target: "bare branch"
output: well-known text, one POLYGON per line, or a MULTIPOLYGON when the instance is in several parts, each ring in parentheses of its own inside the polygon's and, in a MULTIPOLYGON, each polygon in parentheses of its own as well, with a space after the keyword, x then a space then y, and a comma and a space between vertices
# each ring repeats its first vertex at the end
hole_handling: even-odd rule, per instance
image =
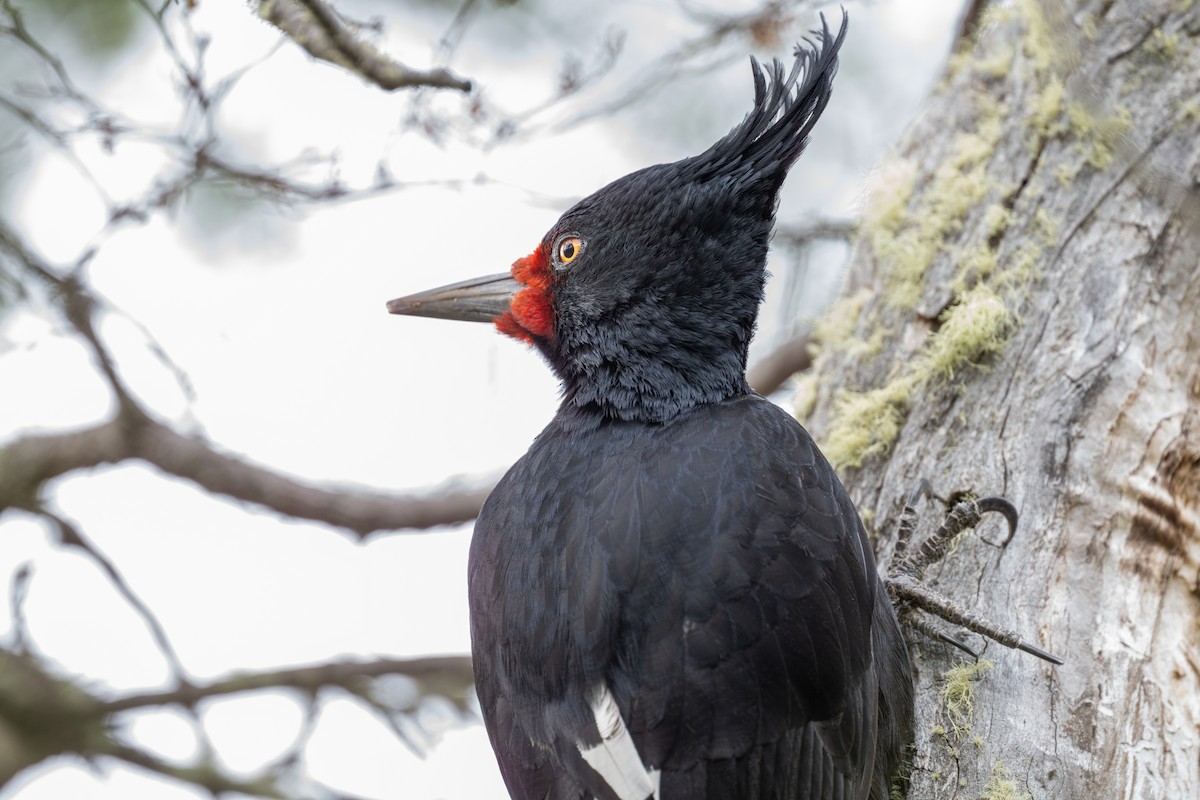
MULTIPOLYGON (((113 562, 83 535, 76 525, 43 506, 36 511, 52 523, 63 545, 76 548, 96 564, 123 599, 143 621, 149 630, 156 646, 165 658, 175 680, 182 686, 189 682, 185 668, 160 621, 147 604, 137 595, 113 562)), ((202 749, 202 766, 211 764, 214 747, 198 713, 194 708, 189 708, 188 713, 202 749)), ((203 776, 208 777, 208 772, 200 772, 203 776)))
POLYGON ((231 792, 264 797, 290 797, 282 785, 294 779, 312 784, 300 767, 299 749, 311 734, 317 700, 323 689, 334 688, 348 692, 381 713, 399 733, 401 723, 420 708, 423 698, 443 697, 465 710, 474 686, 470 656, 439 656, 410 659, 385 658, 368 661, 344 661, 265 672, 237 674, 203 686, 188 680, 159 622, 129 587, 112 562, 87 541, 73 524, 45 510, 39 511, 56 525, 63 543, 80 549, 103 569, 122 596, 148 624, 161 651, 169 658, 177 688, 105 700, 72 679, 53 674, 27 646, 21 610, 30 572, 26 564, 14 577, 12 597, 17 635, 16 651, 0 648, 0 736, 11 743, 0 756, 0 787, 29 767, 60 754, 75 754, 88 758, 108 756, 208 790, 215 797, 231 792), (204 699, 273 688, 294 688, 308 695, 306 722, 290 753, 252 778, 244 779, 230 775, 219 765, 196 706, 204 699), (204 748, 193 764, 173 765, 144 750, 116 740, 111 734, 120 712, 178 704, 191 717, 204 748), (395 694, 379 681, 392 677, 408 678, 412 683, 400 702, 386 700, 395 694))
POLYGON ((76 526, 64 518, 44 508, 37 512, 52 523, 57 531, 62 544, 79 549, 100 568, 120 595, 142 620, 149 630, 156 645, 163 654, 177 678, 182 680, 186 673, 180 660, 161 623, 146 604, 132 589, 112 561, 84 536, 76 526))
POLYGON ((60 147, 64 144, 65 138, 62 132, 58 130, 42 119, 31 109, 4 95, 0 95, 0 108, 8 110, 12 114, 53 144, 60 147))
MULTIPOLYGON (((280 784, 289 766, 286 759, 255 778, 242 779, 231 776, 217 766, 210 753, 191 765, 171 765, 137 748, 115 741, 110 734, 120 712, 175 704, 191 710, 203 699, 274 688, 294 688, 314 698, 325 688, 342 689, 363 697, 372 680, 389 676, 407 676, 418 683, 419 696, 442 695, 462 706, 474 687, 469 655, 406 659, 380 659, 369 661, 346 661, 267 672, 237 674, 205 686, 183 684, 171 691, 132 695, 114 700, 103 700, 73 681, 54 675, 33 655, 0 650, 0 733, 7 743, 0 756, 0 787, 27 768, 59 754, 77 754, 84 757, 109 756, 202 788, 216 795, 232 792, 269 797, 287 797, 280 784)), ((301 745, 311 731, 312 712, 296 744, 301 745)))
POLYGON ((258 0, 258 14, 277 27, 314 57, 344 67, 386 90, 417 87, 448 88, 469 92, 472 87, 471 83, 442 68, 421 72, 410 68, 387 56, 355 35, 342 17, 322 0, 258 0))
POLYGON ((0 788, 23 770, 48 758, 65 753, 84 753, 90 748, 103 747, 109 742, 106 726, 96 712, 96 699, 80 686, 48 672, 31 653, 16 653, 0 648, 0 729, 5 745, 0 751, 0 788))
POLYGON ((361 539, 377 531, 428 528, 470 521, 477 515, 495 480, 469 487, 452 484, 427 494, 403 496, 307 485, 292 478, 219 451, 202 438, 185 436, 131 408, 109 421, 81 431, 20 437, 0 450, 0 508, 13 507, 36 510, 40 488, 48 480, 78 470, 138 459, 150 463, 163 471, 188 480, 213 493, 265 507, 289 517, 320 522, 351 531, 361 539))
POLYGON ((188 405, 189 411, 197 398, 195 388, 190 377, 185 369, 175 361, 152 331, 138 319, 125 311, 108 303, 107 310, 121 317, 131 324, 145 338, 145 344, 152 357, 170 373, 188 405))
POLYGON ((479 8, 479 0, 465 0, 450 24, 439 39, 436 48, 438 60, 444 62, 451 57, 465 34, 472 20, 479 8))
POLYGON ((637 72, 636 76, 610 102, 595 104, 553 125, 551 130, 566 131, 592 119, 608 116, 642 101, 685 76, 706 74, 736 59, 744 58, 743 47, 736 53, 720 53, 720 47, 728 41, 740 36, 747 36, 757 46, 776 46, 779 33, 792 25, 800 12, 816 3, 784 0, 767 0, 760 5, 746 12, 729 14, 681 4, 682 11, 704 26, 704 33, 683 42, 637 72))
POLYGON ((188 64, 175 40, 166 27, 165 17, 166 5, 160 11, 153 9, 146 0, 134 0, 135 4, 141 7, 150 18, 157 29, 164 47, 184 79, 189 94, 196 98, 202 108, 208 108, 209 102, 202 89, 203 83, 200 73, 203 67, 202 61, 198 61, 197 66, 193 67, 188 64))
POLYGON ((98 111, 98 107, 90 97, 77 89, 66 70, 62 61, 43 46, 38 40, 33 37, 25 25, 21 11, 9 0, 0 0, 0 7, 6 12, 11 25, 0 27, 0 32, 11 36, 33 53, 52 70, 59 81, 61 92, 90 111, 98 111))
MULTIPOLYGON (((90 345, 123 410, 112 420, 84 431, 19 438, 0 452, 0 507, 37 508, 39 490, 46 481, 73 471, 131 460, 143 460, 172 475, 190 480, 208 491, 266 507, 289 517, 322 522, 354 532, 362 539, 377 531, 429 528, 474 520, 495 480, 467 488, 452 486, 421 496, 403 496, 315 487, 219 451, 202 438, 186 436, 155 420, 139 408, 125 388, 108 353, 95 332, 91 317, 96 303, 73 278, 63 278, 20 243, 6 228, 0 226, 0 247, 16 261, 56 289, 69 321, 90 345)), ((767 395, 777 389, 788 376, 810 365, 806 336, 787 343, 751 369, 747 378, 756 391, 767 395)), ((815 231, 838 230, 832 222, 810 226, 815 231)))
POLYGON ((216 451, 206 442, 198 438, 186 437, 146 417, 136 442, 138 456, 166 472, 192 481, 210 492, 265 506, 289 517, 319 521, 351 531, 363 538, 374 532, 410 528, 421 529, 464 522, 475 517, 491 488, 449 488, 423 496, 399 496, 342 489, 326 489, 307 485, 262 467, 216 451))
POLYGON ((68 146, 68 136, 78 131, 66 131, 55 128, 29 108, 6 96, 0 94, 0 108, 8 111, 60 152, 60 153, 92 187, 107 205, 111 205, 111 199, 108 193, 72 148, 68 146))
POLYGON ((359 694, 364 681, 385 676, 402 675, 417 681, 424 694, 436 694, 456 700, 473 691, 473 675, 470 656, 464 655, 403 659, 383 658, 370 661, 339 661, 275 671, 238 673, 207 685, 183 685, 171 690, 132 695, 100 703, 106 714, 134 709, 167 705, 194 706, 204 699, 265 689, 292 688, 313 696, 326 687, 337 687, 359 694))
POLYGON ((0 221, 0 255, 6 255, 20 267, 43 283, 48 286, 67 320, 84 339, 92 351, 99 368, 104 375, 122 407, 131 406, 133 402, 117 371, 114 361, 97 335, 93 323, 93 312, 97 302, 80 281, 79 272, 95 254, 93 250, 84 251, 65 277, 45 262, 22 242, 17 234, 0 221))
POLYGON ((376 531, 434 527, 473 520, 489 492, 492 481, 485 486, 447 488, 425 496, 398 497, 381 493, 318 488, 221 452, 201 438, 185 436, 150 417, 129 394, 109 353, 96 333, 92 318, 96 302, 74 275, 63 277, 26 247, 14 233, 0 223, 0 252, 46 284, 59 302, 66 318, 92 349, 98 365, 117 398, 119 409, 114 419, 82 431, 19 438, 0 451, 0 510, 10 506, 40 511, 38 494, 45 481, 78 470, 135 459, 149 462, 165 472, 192 481, 210 492, 261 505, 290 517, 318 521, 352 531, 362 538, 376 531))

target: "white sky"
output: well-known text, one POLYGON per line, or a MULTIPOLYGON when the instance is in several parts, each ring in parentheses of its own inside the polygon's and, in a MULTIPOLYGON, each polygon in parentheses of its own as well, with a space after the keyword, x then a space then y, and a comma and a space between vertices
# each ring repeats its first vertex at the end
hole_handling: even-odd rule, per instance
MULTIPOLYGON (((435 484, 450 475, 496 473, 518 458, 554 412, 558 386, 536 354, 480 325, 390 317, 382 307, 390 297, 502 269, 533 248, 559 211, 529 204, 521 190, 488 185, 457 191, 421 187, 349 204, 256 215, 217 241, 167 214, 105 240, 89 271, 95 289, 129 316, 106 316, 102 331, 136 393, 161 417, 186 430, 202 430, 220 447, 309 480, 401 490, 435 484), (144 325, 191 378, 198 399, 190 405, 130 319, 144 325)), ((269 669, 336 657, 466 652, 465 567, 470 528, 388 536, 362 546, 322 526, 290 521, 219 499, 141 466, 124 465, 62 479, 53 486, 54 504, 110 556, 163 623, 192 677, 207 680, 237 669, 269 669)), ((752 97, 748 69, 741 60, 708 78, 686 84, 639 116, 618 115, 559 136, 482 151, 458 145, 441 149, 396 131, 405 103, 286 46, 244 79, 225 104, 220 121, 247 156, 278 163, 311 149, 341 153, 341 175, 352 185, 367 185, 381 156, 399 180, 471 177, 480 171, 508 184, 557 196, 584 195, 634 168, 695 153, 738 121, 752 97), (685 114, 667 136, 644 125, 685 114)), ((786 189, 781 219, 800 219, 807 208, 838 216, 852 213, 869 170, 917 107, 945 56, 959 0, 881 0, 870 8, 851 3, 851 28, 834 99, 786 189)), ((0 630, 11 627, 8 582, 21 563, 34 569, 25 615, 35 644, 52 663, 102 692, 163 687, 170 674, 141 623, 89 561, 51 546, 40 523, 11 513, 0 519, 0 630)), ((362 707, 341 700, 327 703, 305 756, 313 777, 343 791, 374 798, 505 798, 481 725, 450 726, 424 760, 417 757, 362 707)), ((109 414, 109 397, 83 349, 41 308, 11 311, 0 322, 0 443, 24 432, 86 426, 109 414)), ((62 155, 33 146, 34 161, 10 211, 14 225, 51 261, 71 262, 104 224, 104 205, 62 155)), ((287 749, 301 727, 300 708, 282 692, 216 701, 205 706, 205 724, 226 766, 250 774, 287 749)), ((61 760, 31 770, 0 793, 0 799, 197 797, 196 792, 128 769, 61 760)), ((82 80, 111 107, 171 130, 179 114, 173 79, 152 36, 120 69, 82 80)), ((553 73, 555 55, 480 36, 465 39, 453 67, 484 82, 489 96, 516 107, 553 73)), ((222 76, 268 51, 278 38, 240 3, 201 2, 192 25, 212 34, 209 76, 222 76)), ((165 163, 155 146, 122 144, 112 156, 83 141, 75 150, 113 197, 139 197, 165 163)), ((610 22, 629 28, 631 66, 668 47, 674 3, 630 2, 605 4, 610 22)), ((138 714, 127 735, 166 758, 188 759, 197 746, 188 725, 172 712, 138 714)), ((424 54, 447 19, 423 28, 385 4, 346 3, 350 15, 383 14, 394 52, 424 54)), ((818 263, 812 291, 837 279, 818 263)), ((781 311, 768 304, 763 339, 781 311)))

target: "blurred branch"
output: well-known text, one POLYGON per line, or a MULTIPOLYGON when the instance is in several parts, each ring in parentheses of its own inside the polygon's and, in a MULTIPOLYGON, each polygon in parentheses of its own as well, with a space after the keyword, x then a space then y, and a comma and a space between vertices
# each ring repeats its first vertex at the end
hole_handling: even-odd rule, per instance
POLYGON ((0 33, 11 37, 37 56, 43 63, 53 71, 59 83, 61 93, 91 112, 98 112, 98 107, 89 96, 78 90, 65 68, 63 62, 43 46, 30 33, 24 22, 21 11, 9 0, 0 0, 0 6, 8 17, 8 24, 0 24, 0 33))
POLYGON ((458 11, 450 24, 439 39, 436 48, 436 53, 439 61, 444 61, 450 58, 459 45, 480 5, 478 0, 464 0, 458 11))
POLYGON ((111 204, 111 199, 108 193, 69 145, 70 134, 80 132, 90 126, 72 131, 57 129, 39 116, 31 109, 4 95, 0 95, 0 108, 5 109, 59 151, 88 182, 106 204, 111 204))
POLYGON ((423 72, 412 69, 385 55, 350 31, 350 25, 362 29, 361 25, 350 23, 323 0, 258 0, 258 14, 274 25, 314 57, 343 67, 386 90, 417 87, 448 88, 469 92, 472 87, 471 81, 460 78, 442 67, 423 72))
POLYGON ((225 772, 208 753, 190 765, 173 765, 144 750, 115 740, 111 732, 120 726, 120 712, 178 704, 191 710, 204 699, 273 688, 295 688, 314 700, 323 689, 343 689, 360 696, 368 694, 372 680, 393 676, 411 677, 417 684, 416 699, 432 695, 446 696, 462 705, 474 688, 469 656, 339 662, 267 672, 238 674, 206 685, 193 685, 182 681, 177 689, 107 700, 96 696, 71 679, 53 675, 34 655, 0 650, 0 741, 0 788, 25 769, 57 755, 74 754, 87 758, 109 756, 207 790, 215 796, 232 792, 262 797, 289 797, 281 788, 283 768, 269 769, 257 778, 242 779, 225 772))
MULTIPOLYGON (((35 511, 51 523, 58 534, 60 544, 76 548, 99 568, 124 601, 128 604, 148 628, 155 645, 166 660, 169 668, 176 681, 186 683, 186 671, 161 622, 146 603, 137 595, 113 562, 82 534, 78 526, 43 506, 39 506, 35 511)), ((205 763, 210 765, 214 747, 195 708, 187 710, 201 746, 205 763)), ((220 776, 210 770, 197 773, 207 781, 200 785, 209 786, 209 782, 220 776)))
POLYGON ((786 380, 796 373, 809 368, 812 364, 812 355, 809 349, 810 336, 806 333, 789 340, 755 363, 747 371, 747 380, 753 390, 764 396, 771 394, 780 388, 786 380))
POLYGON ((143 460, 170 474, 192 481, 209 492, 264 506, 286 516, 322 522, 354 532, 362 539, 372 532, 409 528, 427 528, 473 520, 491 487, 445 488, 424 496, 402 497, 380 493, 315 487, 220 451, 200 437, 186 436, 157 421, 142 409, 126 388, 111 357, 94 329, 93 314, 98 303, 76 277, 89 256, 85 255, 64 277, 25 246, 12 230, 0 223, 0 254, 47 286, 67 321, 87 343, 116 398, 119 410, 111 420, 81 431, 24 436, 0 449, 0 511, 10 506, 38 511, 40 490, 47 481, 73 471, 131 460, 143 460))
POLYGON ((96 699, 71 681, 49 674, 35 657, 27 653, 19 654, 0 648, 0 741, 0 786, 4 785, 22 770, 51 757, 65 753, 80 753, 109 744, 108 732, 102 716, 97 713, 96 699))
POLYGON ((74 471, 133 460, 145 461, 172 475, 188 480, 210 492, 265 507, 286 516, 320 522, 351 531, 361 539, 377 531, 430 528, 473 520, 490 491, 491 484, 467 488, 452 485, 423 495, 402 496, 345 489, 315 487, 217 450, 208 442, 197 437, 184 436, 132 406, 105 423, 81 431, 20 437, 0 449, 0 510, 11 507, 35 510, 43 483, 74 471))
POLYGON ((240 779, 224 772, 213 759, 204 759, 196 764, 181 766, 171 764, 144 750, 125 744, 112 742, 101 754, 113 757, 163 776, 184 782, 208 791, 214 798, 230 793, 255 797, 284 799, 289 796, 279 788, 277 776, 269 775, 252 779, 240 779))
MULTIPOLYGON (((812 364, 812 355, 809 350, 810 335, 806 332, 783 343, 767 355, 751 365, 747 372, 747 380, 755 391, 765 396, 777 391, 786 380, 796 373, 808 369, 812 364)), ((857 232, 857 222, 847 219, 817 218, 789 225, 777 224, 773 239, 775 243, 798 249, 806 248, 819 241, 849 241, 857 232)))
POLYGON ((58 533, 61 544, 79 549, 103 571, 110 582, 126 602, 146 624, 157 647, 167 660, 175 676, 182 676, 184 672, 183 666, 161 623, 141 598, 137 596, 111 560, 97 549, 90 541, 86 539, 77 527, 68 520, 42 507, 38 512, 52 524, 58 533))
MULTIPOLYGON (((711 10, 681 2, 680 7, 684 14, 703 26, 703 33, 684 41, 651 63, 638 70, 637 76, 609 102, 596 104, 555 124, 552 129, 559 131, 570 129, 592 119, 608 116, 637 103, 652 95, 686 75, 702 75, 727 63, 733 58, 744 58, 744 47, 736 54, 722 54, 719 49, 726 41, 740 37, 747 37, 754 47, 778 47, 782 32, 792 27, 801 12, 811 10, 817 3, 792 0, 768 0, 757 7, 745 12, 732 14, 711 10)), ((539 108, 523 116, 544 110, 539 108)))
POLYGON ((369 661, 338 661, 274 671, 237 673, 227 678, 205 685, 185 684, 171 690, 133 695, 102 702, 101 707, 107 713, 167 705, 193 706, 204 699, 265 689, 292 688, 311 696, 326 688, 341 688, 356 694, 363 690, 364 683, 375 678, 400 675, 413 679, 421 688, 420 695, 436 695, 457 699, 470 695, 473 690, 473 675, 470 656, 465 655, 398 659, 383 658, 369 661))
MULTIPOLYGON (((613 27, 594 34, 577 25, 568 32, 572 47, 563 54, 556 87, 541 100, 517 111, 491 107, 481 93, 472 94, 467 125, 458 127, 464 139, 479 147, 492 147, 499 143, 526 139, 549 132, 560 133, 600 117, 608 116, 647 99, 685 76, 703 75, 745 55, 747 42, 754 49, 777 49, 800 15, 819 5, 815 0, 762 0, 757 6, 740 13, 729 13, 715 4, 710 8, 688 0, 679 0, 679 12, 701 30, 649 62, 639 65, 628 78, 605 96, 582 100, 579 95, 599 84, 612 73, 625 49, 625 31, 613 27), (486 125, 486 134, 481 138, 476 131, 486 125), (568 108, 568 101, 579 101, 568 108)), ((409 126, 436 140, 456 122, 416 102, 406 121, 409 126)), ((439 52, 447 56, 457 44, 463 27, 480 10, 474 0, 466 0, 439 46, 439 52)))
MULTIPOLYGON (((303 484, 297 480, 218 451, 201 438, 184 436, 137 410, 83 431, 21 437, 0 449, 0 511, 7 507, 34 508, 40 487, 48 480, 74 471, 131 460, 143 460, 172 475, 192 481, 207 491, 263 506, 289 517, 321 522, 353 532, 361 539, 379 530, 422 529, 474 520, 494 485, 495 478, 464 488, 457 480, 424 495, 401 496, 344 489, 327 489, 303 484)), ((752 389, 764 395, 774 392, 787 378, 811 365, 807 335, 792 339, 752 366, 746 375, 752 389)))
POLYGON ((857 233, 857 222, 850 219, 817 218, 800 223, 787 225, 777 224, 773 238, 774 242, 794 247, 805 247, 815 242, 831 240, 848 242, 857 233))

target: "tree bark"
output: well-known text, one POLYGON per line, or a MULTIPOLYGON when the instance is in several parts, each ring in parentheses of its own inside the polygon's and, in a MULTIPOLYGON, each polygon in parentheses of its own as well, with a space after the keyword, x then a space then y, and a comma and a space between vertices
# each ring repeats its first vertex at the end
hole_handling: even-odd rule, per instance
MULTIPOLYGON (((969 49, 951 59, 945 79, 881 172, 851 261, 844 294, 816 333, 821 349, 798 398, 799 415, 840 470, 874 534, 881 566, 889 562, 902 500, 918 477, 929 477, 938 493, 1005 494, 1021 511, 1020 529, 1005 543, 1001 523, 987 522, 929 574, 928 585, 1066 660, 1059 668, 992 644, 985 653, 994 668, 946 675, 962 654, 914 634, 912 642, 918 685, 917 729, 910 798, 1200 798, 1200 243, 1200 41, 1200 4, 1190 0, 1109 0, 1045 4, 1025 0, 989 11, 969 49)), ((921 519, 925 531, 938 522, 941 509, 925 507, 921 519)))

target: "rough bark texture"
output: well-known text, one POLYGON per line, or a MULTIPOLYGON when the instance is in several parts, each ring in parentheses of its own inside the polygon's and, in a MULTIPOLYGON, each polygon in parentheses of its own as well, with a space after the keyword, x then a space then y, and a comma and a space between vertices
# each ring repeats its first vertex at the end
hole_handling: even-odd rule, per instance
MULTIPOLYGON (((969 50, 951 60, 946 78, 880 175, 850 267, 845 294, 817 333, 821 350, 798 399, 800 417, 835 461, 876 535, 881 565, 888 564, 902 498, 918 477, 928 477, 942 496, 960 491, 1006 495, 1021 511, 1020 529, 1006 544, 1002 524, 988 521, 929 575, 929 585, 1067 660, 1060 668, 992 644, 986 655, 995 665, 968 682, 945 677, 962 656, 938 642, 912 637, 919 685, 918 725, 909 798, 1200 798, 1200 245, 1197 192, 1200 169, 1200 4, 1190 0, 1116 0, 1044 4, 1027 0, 989 12, 969 50)), ((937 523, 941 509, 927 506, 921 515, 925 530, 937 523)))

